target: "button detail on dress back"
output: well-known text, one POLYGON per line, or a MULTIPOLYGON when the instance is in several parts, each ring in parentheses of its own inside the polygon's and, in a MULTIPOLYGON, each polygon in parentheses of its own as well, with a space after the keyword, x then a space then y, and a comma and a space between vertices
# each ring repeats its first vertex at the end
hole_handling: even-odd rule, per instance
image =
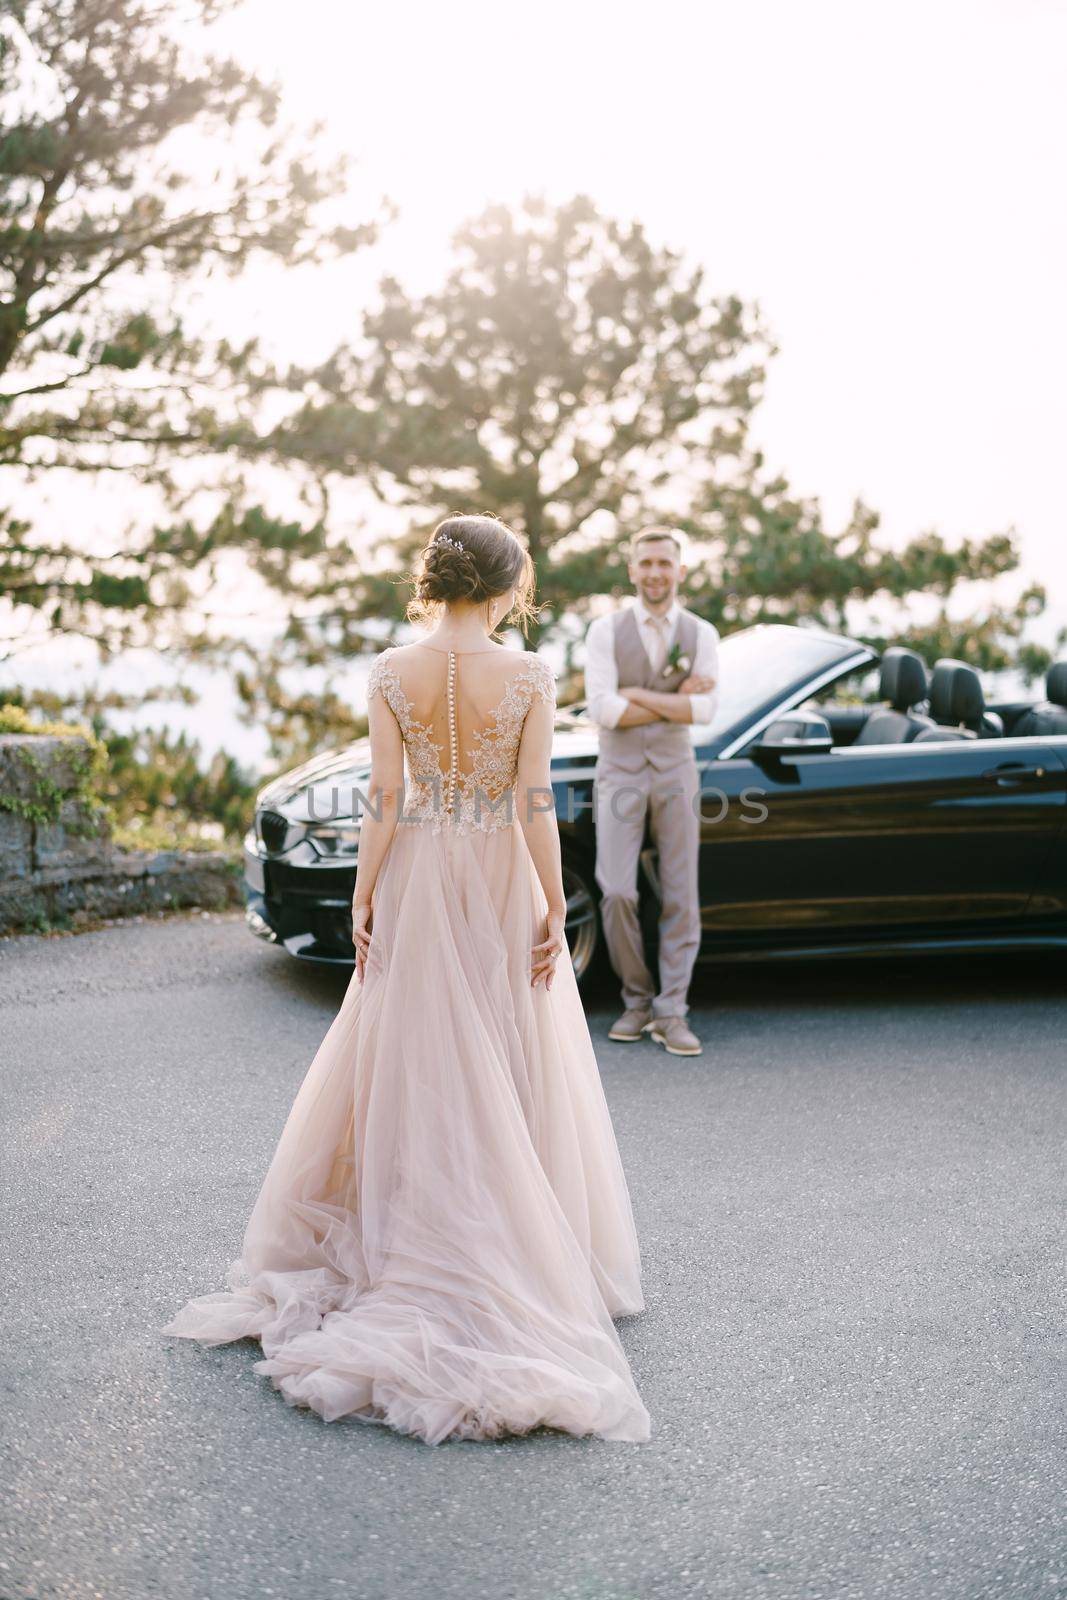
POLYGON ((449 650, 447 672, 447 704, 450 764, 446 788, 445 809, 451 816, 453 812, 458 774, 458 744, 455 697, 456 667, 456 656, 454 651, 449 650))
MULTIPOLYGON (((368 679, 368 702, 376 693, 383 696, 396 717, 404 739, 407 780, 400 822, 441 831, 446 827, 461 834, 492 831, 513 826, 518 753, 526 716, 535 699, 554 704, 555 688, 552 670, 537 656, 529 656, 512 672, 499 700, 472 731, 469 773, 460 768, 456 692, 458 659, 457 652, 441 650, 448 658, 446 669, 448 733, 447 764, 444 748, 428 722, 419 721, 396 666, 396 651, 392 647, 377 657, 368 679)), ((465 652, 472 656, 486 656, 491 652, 465 652)), ((470 667, 477 679, 478 663, 470 667)))

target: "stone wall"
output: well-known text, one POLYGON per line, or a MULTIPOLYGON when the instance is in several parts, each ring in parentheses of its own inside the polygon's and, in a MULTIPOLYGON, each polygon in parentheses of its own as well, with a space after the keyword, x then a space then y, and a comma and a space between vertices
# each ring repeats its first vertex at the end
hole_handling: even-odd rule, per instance
POLYGON ((0 734, 0 933, 84 926, 101 918, 195 906, 213 910, 241 903, 239 871, 224 854, 198 851, 123 851, 113 843, 108 821, 93 799, 85 779, 91 757, 86 741, 75 736, 0 734))

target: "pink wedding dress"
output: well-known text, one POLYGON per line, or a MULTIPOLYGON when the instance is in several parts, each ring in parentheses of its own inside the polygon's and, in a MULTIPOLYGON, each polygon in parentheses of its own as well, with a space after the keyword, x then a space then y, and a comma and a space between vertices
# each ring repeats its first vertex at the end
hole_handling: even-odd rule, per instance
POLYGON ((650 1424, 611 1319, 642 1310, 639 1252, 627 1188, 568 951, 563 949, 551 991, 530 984, 531 945, 543 938, 546 903, 513 804, 520 739, 531 705, 554 706, 554 680, 546 662, 500 648, 457 653, 417 644, 383 651, 372 667, 367 695, 381 694, 401 728, 406 768, 404 807, 375 885, 371 945, 363 984, 355 976, 296 1097, 228 1278, 229 1290, 190 1301, 163 1331, 212 1345, 248 1337, 260 1340, 264 1358, 255 1364, 293 1405, 310 1407, 328 1421, 350 1415, 437 1442, 521 1434, 540 1426, 617 1440, 645 1440, 650 1424))

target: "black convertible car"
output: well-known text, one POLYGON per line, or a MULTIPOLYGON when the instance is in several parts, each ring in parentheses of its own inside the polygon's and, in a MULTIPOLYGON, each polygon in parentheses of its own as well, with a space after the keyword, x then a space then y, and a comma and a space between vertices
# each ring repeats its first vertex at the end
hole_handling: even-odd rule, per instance
MULTIPOLYGON (((854 691, 879 668, 877 655, 854 640, 806 628, 766 624, 729 635, 720 644, 720 692, 715 722, 692 728, 702 787, 701 856, 702 962, 875 953, 890 950, 1000 948, 1067 944, 1067 661, 1049 670, 1045 701, 986 704, 977 672, 959 661, 939 661, 932 672, 909 650, 888 650, 880 663, 880 704, 862 703, 854 691)), ((245 840, 246 916, 253 931, 305 960, 352 964, 350 912, 359 835, 350 799, 369 779, 369 741, 363 740, 304 765, 267 786, 257 798, 254 826, 245 840)), ((591 797, 598 734, 579 711, 560 711, 553 754, 553 781, 563 847, 570 949, 580 978, 593 967, 600 946, 591 797)), ((655 938, 656 858, 650 844, 642 856, 642 898, 651 943, 655 938)))

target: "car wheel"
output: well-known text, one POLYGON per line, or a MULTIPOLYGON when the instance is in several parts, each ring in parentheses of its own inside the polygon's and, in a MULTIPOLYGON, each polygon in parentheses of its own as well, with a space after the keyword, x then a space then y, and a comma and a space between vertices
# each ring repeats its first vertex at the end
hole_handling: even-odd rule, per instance
POLYGON ((581 983, 595 967, 601 943, 600 927, 593 876, 586 863, 564 858, 562 865, 562 876, 567 909, 565 932, 576 978, 581 983))

